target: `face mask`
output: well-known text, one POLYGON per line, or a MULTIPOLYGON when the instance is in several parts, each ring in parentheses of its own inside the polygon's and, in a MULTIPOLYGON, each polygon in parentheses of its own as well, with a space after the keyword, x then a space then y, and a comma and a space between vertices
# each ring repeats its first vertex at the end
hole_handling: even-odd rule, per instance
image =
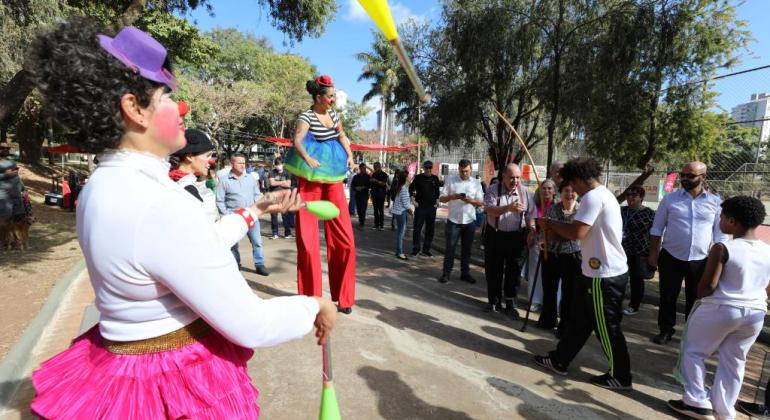
POLYGON ((697 180, 692 180, 682 179, 681 182, 681 186, 687 191, 689 191, 699 186, 701 182, 700 178, 695 179, 697 180))

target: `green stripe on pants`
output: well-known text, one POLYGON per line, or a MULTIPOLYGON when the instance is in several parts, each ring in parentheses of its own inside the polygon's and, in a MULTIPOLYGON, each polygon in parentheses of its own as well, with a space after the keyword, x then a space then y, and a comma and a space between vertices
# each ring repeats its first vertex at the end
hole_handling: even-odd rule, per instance
POLYGON ((612 348, 604 314, 603 295, 601 285, 602 278, 593 278, 593 297, 594 309, 596 317, 596 329, 598 337, 608 358, 609 368, 610 375, 614 377, 614 364, 612 348))

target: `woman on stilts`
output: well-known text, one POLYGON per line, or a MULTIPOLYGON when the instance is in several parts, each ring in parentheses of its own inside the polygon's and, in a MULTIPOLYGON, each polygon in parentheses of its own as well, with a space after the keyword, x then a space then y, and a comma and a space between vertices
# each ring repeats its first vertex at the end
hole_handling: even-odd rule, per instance
MULTIPOLYGON (((305 201, 328 200, 343 210, 347 205, 342 182, 346 177, 348 169, 354 166, 349 140, 333 107, 336 100, 336 93, 331 77, 323 75, 306 83, 306 88, 313 99, 312 107, 299 115, 293 140, 294 146, 287 154, 285 168, 298 177, 300 194, 305 201)), ((341 211, 339 217, 324 222, 330 290, 332 300, 338 302, 338 310, 346 314, 351 313, 355 295, 355 246, 349 212, 341 211)), ((322 296, 322 286, 318 218, 302 208, 298 213, 297 227, 298 275, 298 293, 309 296, 322 296)))

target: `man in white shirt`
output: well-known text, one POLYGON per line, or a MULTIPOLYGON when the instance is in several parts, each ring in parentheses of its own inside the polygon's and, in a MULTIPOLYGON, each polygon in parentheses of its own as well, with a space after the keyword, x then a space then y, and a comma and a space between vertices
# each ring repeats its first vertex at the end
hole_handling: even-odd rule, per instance
POLYGON ((660 203, 650 231, 650 250, 647 263, 652 267, 659 267, 659 279, 660 297, 658 318, 659 334, 652 338, 654 343, 665 344, 671 340, 676 322, 676 306, 684 277, 686 299, 685 314, 686 320, 695 301, 697 285, 703 274, 710 245, 727 239, 719 228, 721 197, 704 190, 704 184, 706 173, 706 165, 697 161, 686 164, 680 173, 680 183, 682 188, 664 197, 660 203))
POLYGON ((443 192, 439 199, 440 203, 448 203, 448 215, 445 232, 446 242, 442 276, 437 280, 441 283, 448 283, 453 266, 455 250, 458 241, 461 241, 461 279, 470 283, 476 283, 470 274, 470 257, 475 231, 476 207, 483 206, 483 195, 480 183, 476 180, 471 178, 471 162, 465 158, 459 161, 458 174, 448 178, 445 184, 443 192))
POLYGON ((539 219, 539 223, 543 229, 569 240, 580 240, 583 259, 581 269, 583 275, 574 289, 572 315, 566 331, 555 350, 544 356, 535 356, 535 363, 561 375, 566 375, 568 365, 578 354, 593 330, 596 334, 608 359, 609 368, 606 374, 595 376, 589 380, 593 384, 607 389, 622 390, 632 389, 632 381, 628 349, 621 327, 623 298, 629 278, 626 257, 622 244, 622 219, 619 205, 613 194, 599 182, 602 167, 594 159, 572 159, 559 171, 563 181, 569 184, 583 198, 572 223, 566 224, 551 220, 539 219))

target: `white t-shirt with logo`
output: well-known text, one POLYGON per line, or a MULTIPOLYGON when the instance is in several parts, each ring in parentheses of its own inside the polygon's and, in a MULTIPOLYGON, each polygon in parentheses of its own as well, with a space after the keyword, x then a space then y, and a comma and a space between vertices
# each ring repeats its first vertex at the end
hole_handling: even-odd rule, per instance
MULTIPOLYGON (((483 191, 478 180, 471 178, 463 180, 457 175, 453 175, 447 179, 443 188, 443 196, 455 194, 465 193, 467 198, 483 201, 483 191)), ((476 210, 474 206, 458 199, 459 200, 452 200, 448 202, 448 219, 455 224, 467 224, 475 222, 476 218, 476 210)))
POLYGON ((619 204, 613 194, 605 186, 598 186, 587 193, 582 197, 579 208, 573 219, 591 226, 587 237, 580 241, 582 254, 582 274, 591 278, 604 278, 622 275, 628 271, 626 255, 622 246, 622 219, 619 204))

